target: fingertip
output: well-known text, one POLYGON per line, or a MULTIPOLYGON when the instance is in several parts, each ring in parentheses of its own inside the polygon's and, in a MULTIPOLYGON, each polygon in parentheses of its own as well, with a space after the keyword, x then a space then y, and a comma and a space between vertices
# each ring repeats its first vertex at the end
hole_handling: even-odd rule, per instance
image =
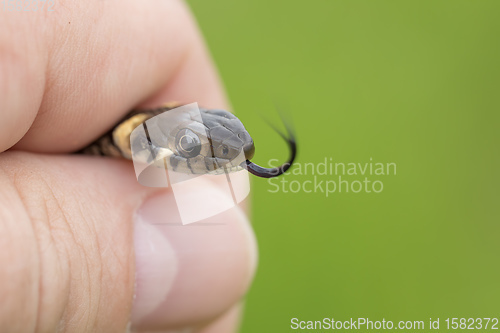
MULTIPOLYGON (((254 275, 256 264, 256 243, 246 215, 236 206, 216 216, 208 218, 204 221, 188 225, 182 225, 180 218, 174 214, 176 203, 172 192, 166 192, 148 199, 139 211, 142 220, 154 226, 170 243, 175 254, 177 265, 174 282, 163 301, 148 315, 143 315, 140 321, 132 323, 135 330, 154 330, 196 327, 212 321, 240 301, 246 292, 254 275)), ((137 290, 143 288, 162 290, 162 285, 156 286, 145 281, 138 281, 137 290)))

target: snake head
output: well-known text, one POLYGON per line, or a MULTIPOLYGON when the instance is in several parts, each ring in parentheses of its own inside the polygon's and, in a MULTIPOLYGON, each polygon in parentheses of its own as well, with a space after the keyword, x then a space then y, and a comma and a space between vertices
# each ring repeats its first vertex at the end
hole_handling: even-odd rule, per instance
POLYGON ((246 169, 255 176, 266 178, 276 177, 286 172, 294 162, 297 150, 294 136, 290 126, 286 126, 288 136, 276 129, 288 144, 290 151, 290 158, 282 166, 275 168, 264 168, 250 161, 253 157, 255 152, 255 146, 252 138, 240 120, 230 112, 214 109, 210 110, 202 109, 192 105, 187 105, 177 108, 161 112, 142 122, 142 126, 133 130, 130 139, 130 150, 134 161, 168 167, 174 171, 187 174, 216 174, 246 169))

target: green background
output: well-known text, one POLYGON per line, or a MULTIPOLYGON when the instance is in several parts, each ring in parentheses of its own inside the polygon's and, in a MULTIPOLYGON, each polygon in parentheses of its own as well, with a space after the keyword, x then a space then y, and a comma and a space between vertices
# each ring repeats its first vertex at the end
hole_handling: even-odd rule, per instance
MULTIPOLYGON (((264 179, 253 179, 252 214, 260 251, 259 266, 255 281, 248 295, 242 332, 289 332, 291 317, 302 320, 343 319, 366 317, 375 320, 427 320, 440 317, 442 329, 446 317, 500 317, 500 212, 499 191, 500 1, 379 1, 315 0, 311 1, 227 0, 220 1, 190 0, 189 4, 194 12, 222 76, 235 111, 246 125, 256 144, 256 162, 266 165, 270 158, 287 158, 286 146, 262 119, 263 114, 279 125, 275 104, 293 117, 300 150, 299 163, 317 163, 331 157, 334 162, 366 163, 370 161, 397 164, 397 175, 368 177, 384 182, 382 193, 334 193, 327 198, 324 193, 270 193, 274 188, 264 179)), ((314 175, 286 175, 287 182, 312 180, 314 175)), ((333 176, 318 176, 320 180, 338 179, 333 176)))

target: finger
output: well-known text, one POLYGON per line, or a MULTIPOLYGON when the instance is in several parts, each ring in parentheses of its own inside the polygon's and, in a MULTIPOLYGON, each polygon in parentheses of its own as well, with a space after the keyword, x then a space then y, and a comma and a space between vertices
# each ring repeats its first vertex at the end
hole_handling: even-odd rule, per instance
POLYGON ((132 318, 132 326, 138 329, 177 329, 185 327, 198 327, 219 317, 239 301, 247 289, 255 267, 255 243, 246 219, 238 206, 199 224, 180 226, 172 191, 142 187, 138 183, 128 162, 76 156, 48 156, 17 152, 0 154, 0 257, 3 268, 0 272, 0 327, 10 327, 12 331, 123 332, 132 318), (158 225, 159 220, 177 225, 158 225), (134 297, 134 284, 138 289, 134 297))
POLYGON ((0 32, 0 47, 11 51, 0 57, 0 73, 7 73, 0 76, 0 151, 5 150, 17 141, 16 149, 40 152, 64 152, 73 151, 83 147, 110 128, 130 109, 154 101, 156 105, 172 100, 183 102, 196 102, 211 107, 226 107, 221 87, 193 19, 183 3, 176 0, 139 2, 113 1, 80 3, 72 1, 59 1, 52 15, 32 15, 24 17, 21 35, 26 42, 22 43, 12 33, 20 23, 17 17, 3 13, 1 19, 9 22, 8 27, 0 32))

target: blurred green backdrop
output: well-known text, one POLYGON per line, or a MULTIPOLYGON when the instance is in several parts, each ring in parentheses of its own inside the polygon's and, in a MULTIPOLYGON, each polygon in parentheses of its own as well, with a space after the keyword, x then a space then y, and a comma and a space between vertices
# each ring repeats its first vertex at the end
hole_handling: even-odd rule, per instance
MULTIPOLYGON (((261 0, 245 1, 223 0, 215 1, 189 0, 225 83, 235 111, 246 125, 256 143, 256 161, 265 164, 272 158, 286 159, 286 146, 261 118, 261 113, 277 122, 275 102, 292 115, 300 145, 299 163, 319 163, 330 157, 336 162, 352 163, 380 162, 397 164, 397 175, 368 177, 383 182, 382 193, 335 193, 326 197, 324 193, 270 193, 275 188, 263 179, 253 179, 252 214, 260 250, 260 261, 255 281, 248 295, 242 332, 290 332, 290 319, 313 320, 367 317, 373 320, 425 320, 440 317, 442 322, 446 317, 498 317, 500 313, 500 197, 499 193, 500 93, 500 1, 430 1, 373 0, 341 1, 335 0, 291 1, 261 0)), ((313 175, 286 175, 287 182, 313 180, 313 175)), ((318 180, 339 179, 336 175, 318 176, 318 180)), ((364 175, 349 178, 363 180, 364 175)))

